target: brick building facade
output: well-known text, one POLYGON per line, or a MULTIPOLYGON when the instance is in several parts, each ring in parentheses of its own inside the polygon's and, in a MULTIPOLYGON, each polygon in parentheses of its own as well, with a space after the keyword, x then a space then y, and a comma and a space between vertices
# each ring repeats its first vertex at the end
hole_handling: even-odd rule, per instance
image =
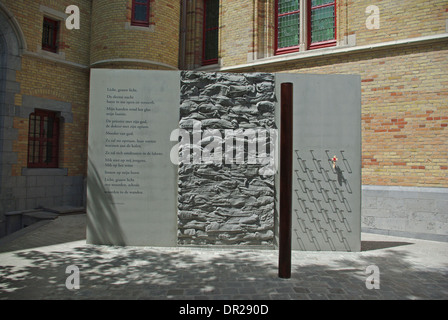
POLYGON ((362 225, 364 230, 448 240, 448 2, 444 0, 423 1, 367 0, 251 0, 191 0, 179 1, 157 0, 35 0, 0 0, 0 220, 10 211, 63 205, 82 206, 84 202, 87 150, 89 74, 91 68, 98 68, 219 71, 224 72, 272 72, 360 74, 362 79, 362 165, 363 200, 362 225), (80 28, 71 30, 65 27, 65 20, 72 14, 65 9, 71 5, 78 6, 80 15, 80 28), (51 124, 59 140, 39 136, 37 127, 51 124))

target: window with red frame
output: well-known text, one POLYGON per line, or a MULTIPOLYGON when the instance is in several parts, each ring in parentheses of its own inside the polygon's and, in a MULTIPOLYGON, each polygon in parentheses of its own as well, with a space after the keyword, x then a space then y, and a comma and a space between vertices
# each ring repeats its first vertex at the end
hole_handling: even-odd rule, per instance
POLYGON ((28 168, 58 168, 59 134, 59 119, 56 113, 54 112, 43 110, 35 110, 35 112, 30 115, 29 120, 28 147, 28 168))
POLYGON ((150 0, 132 0, 132 14, 131 25, 140 26, 145 26, 145 27, 149 26, 149 22, 150 10, 149 12, 150 3, 149 5, 150 0))
POLYGON ((218 52, 219 30, 219 0, 204 0, 203 35, 203 53, 202 64, 204 65, 213 64, 218 62, 218 52))
POLYGON ((58 48, 58 39, 59 25, 59 21, 44 17, 43 25, 42 44, 42 49, 45 50, 53 52, 57 52, 58 48))
POLYGON ((299 51, 300 41, 300 25, 306 23, 308 34, 307 45, 308 49, 314 49, 328 46, 332 46, 336 44, 335 34, 336 30, 335 0, 306 0, 306 21, 301 21, 300 16, 300 11, 305 9, 300 7, 300 0, 276 0, 275 4, 276 16, 275 27, 276 25, 275 50, 275 54, 289 53, 299 51))
POLYGON ((310 49, 336 45, 336 27, 335 0, 309 0, 309 4, 308 33, 309 37, 308 41, 310 49))
POLYGON ((276 54, 293 52, 299 50, 300 38, 300 0, 276 0, 276 54))

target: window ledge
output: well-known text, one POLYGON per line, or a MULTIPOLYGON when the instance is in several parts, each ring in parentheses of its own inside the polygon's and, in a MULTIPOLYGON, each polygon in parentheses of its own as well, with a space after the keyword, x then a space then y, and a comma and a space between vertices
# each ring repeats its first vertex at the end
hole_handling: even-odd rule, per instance
POLYGON ((50 17, 60 21, 65 21, 67 18, 69 16, 65 13, 54 9, 43 5, 40 5, 40 12, 50 17))
POLYGON ((125 30, 132 30, 139 31, 150 32, 154 32, 155 30, 155 25, 153 24, 148 25, 150 26, 141 26, 133 25, 129 22, 126 22, 125 25, 125 30))
POLYGON ((68 169, 66 168, 22 168, 22 176, 67 176, 68 174, 68 169))
POLYGON ((194 69, 196 71, 215 71, 220 69, 221 63, 219 58, 218 63, 210 64, 201 66, 194 69))
POLYGON ((274 57, 263 58, 250 63, 220 68, 220 71, 235 71, 243 69, 251 69, 257 67, 262 67, 273 66, 284 63, 295 62, 302 60, 306 60, 317 59, 334 55, 334 56, 343 54, 358 53, 377 50, 385 50, 397 47, 402 47, 413 46, 417 44, 429 43, 445 41, 448 39, 448 33, 443 33, 434 35, 411 38, 406 39, 359 46, 353 45, 342 45, 331 47, 287 54, 272 56, 274 57))
POLYGON ((89 67, 75 62, 65 60, 65 53, 63 52, 58 53, 54 53, 38 48, 36 52, 24 51, 24 55, 42 59, 54 62, 60 63, 74 67, 83 69, 87 69, 89 67))
POLYGON ((65 60, 65 52, 60 51, 56 52, 52 52, 41 48, 42 47, 38 47, 37 50, 37 54, 44 58, 46 58, 50 60, 65 60))

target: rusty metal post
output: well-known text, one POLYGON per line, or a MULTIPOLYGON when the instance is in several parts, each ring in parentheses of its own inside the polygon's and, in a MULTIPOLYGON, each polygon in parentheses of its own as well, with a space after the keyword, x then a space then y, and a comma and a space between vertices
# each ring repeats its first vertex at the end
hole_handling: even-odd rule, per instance
POLYGON ((279 233, 279 278, 291 278, 291 244, 292 222, 292 189, 293 165, 292 161, 293 157, 293 83, 281 83, 281 117, 280 121, 281 125, 280 132, 280 210, 279 233))

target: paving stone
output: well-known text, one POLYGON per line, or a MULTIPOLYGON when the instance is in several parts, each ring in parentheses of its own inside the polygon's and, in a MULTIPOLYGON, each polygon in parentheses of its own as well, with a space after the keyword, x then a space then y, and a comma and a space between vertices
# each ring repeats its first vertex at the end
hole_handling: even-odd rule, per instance
POLYGON ((13 299, 74 299, 81 300, 104 299, 233 300, 276 300, 335 299, 339 300, 416 299, 448 299, 448 243, 367 234, 363 234, 363 241, 371 242, 370 248, 376 248, 375 242, 381 242, 381 248, 354 253, 312 252, 292 252, 292 279, 278 279, 278 252, 273 250, 193 248, 164 248, 101 246, 87 245, 83 239, 79 240, 81 221, 85 216, 73 215, 61 217, 8 243, 0 243, 0 300, 13 299), (68 290, 65 285, 68 275, 65 268, 70 265, 78 265, 80 272, 80 290, 68 290), (365 283, 368 275, 365 271, 368 265, 377 265, 380 272, 380 289, 367 289, 365 283))

